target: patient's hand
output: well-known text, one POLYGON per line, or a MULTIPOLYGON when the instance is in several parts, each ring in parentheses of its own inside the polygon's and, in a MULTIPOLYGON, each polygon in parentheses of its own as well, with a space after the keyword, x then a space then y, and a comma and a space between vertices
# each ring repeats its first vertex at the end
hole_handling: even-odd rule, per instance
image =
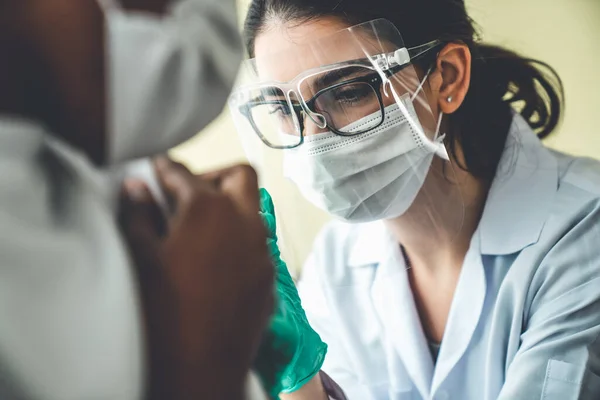
POLYGON ((209 176, 194 176, 184 166, 163 159, 157 168, 157 175, 166 194, 172 201, 174 213, 168 221, 160 222, 161 211, 154 202, 147 187, 140 181, 129 182, 122 204, 121 223, 136 265, 145 317, 150 365, 151 399, 188 399, 241 400, 246 379, 273 307, 273 266, 266 247, 266 232, 259 215, 258 192, 256 175, 250 167, 241 166, 214 173, 209 176), (166 234, 161 236, 161 227, 167 227, 166 234))

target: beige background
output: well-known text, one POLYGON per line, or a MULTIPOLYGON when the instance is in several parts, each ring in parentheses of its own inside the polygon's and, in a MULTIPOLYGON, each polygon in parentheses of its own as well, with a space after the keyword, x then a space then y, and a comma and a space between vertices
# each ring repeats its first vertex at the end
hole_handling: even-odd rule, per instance
MULTIPOLYGON (((564 82, 566 93, 566 112, 560 130, 546 142, 549 146, 573 154, 600 158, 600 131, 597 127, 600 116, 600 0, 467 0, 471 15, 480 26, 485 41, 506 46, 527 56, 547 62, 557 70, 564 82)), ((284 256, 292 270, 298 271, 311 247, 315 235, 327 219, 325 215, 306 203, 291 184, 280 178, 278 161, 272 157, 263 168, 263 183, 272 192, 278 212, 279 222, 283 232, 282 236, 284 256)), ((245 156, 229 113, 225 112, 199 136, 174 151, 173 155, 198 172, 245 160, 245 156)), ((247 1, 241 0, 240 5, 240 19, 242 19, 247 1)))

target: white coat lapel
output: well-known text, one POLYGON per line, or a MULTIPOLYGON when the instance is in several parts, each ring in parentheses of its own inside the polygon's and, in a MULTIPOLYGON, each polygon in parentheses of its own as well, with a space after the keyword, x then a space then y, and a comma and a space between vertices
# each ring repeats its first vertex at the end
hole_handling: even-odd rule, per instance
MULTIPOLYGON (((423 398, 429 398, 429 392, 433 371, 433 361, 427 345, 408 280, 405 263, 398 245, 390 246, 390 250, 386 256, 379 265, 372 288, 372 295, 375 308, 385 330, 385 338, 400 357, 406 370, 423 398)), ((393 376, 404 372, 389 370, 390 375, 393 376)))
POLYGON ((468 252, 466 256, 456 289, 436 366, 432 387, 432 394, 436 391, 467 349, 480 319, 486 293, 486 282, 485 273, 480 251, 480 234, 478 230, 474 235, 468 252))

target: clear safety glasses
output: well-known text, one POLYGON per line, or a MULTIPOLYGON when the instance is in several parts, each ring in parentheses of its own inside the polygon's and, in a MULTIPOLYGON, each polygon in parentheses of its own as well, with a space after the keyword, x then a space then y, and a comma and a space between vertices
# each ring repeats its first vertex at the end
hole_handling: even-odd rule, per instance
POLYGON ((438 48, 441 42, 434 41, 412 48, 401 47, 393 51, 357 59, 330 64, 307 70, 286 83, 269 81, 258 84, 242 86, 234 91, 230 99, 230 107, 245 119, 265 145, 275 149, 290 149, 300 146, 306 136, 325 131, 330 131, 339 136, 351 136, 363 134, 382 125, 385 120, 385 106, 384 97, 390 96, 387 85, 392 77, 410 65, 415 60, 432 50, 438 48), (354 123, 360 120, 360 124, 354 123))

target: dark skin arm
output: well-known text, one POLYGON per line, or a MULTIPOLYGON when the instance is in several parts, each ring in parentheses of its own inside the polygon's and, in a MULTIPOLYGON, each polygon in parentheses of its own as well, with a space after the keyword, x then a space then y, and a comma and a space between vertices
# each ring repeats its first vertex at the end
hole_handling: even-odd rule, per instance
POLYGON ((155 223, 161 215, 148 190, 138 182, 134 196, 126 196, 121 221, 136 264, 145 312, 148 352, 150 361, 149 396, 151 400, 174 399, 241 400, 246 379, 273 308, 273 289, 274 270, 266 246, 266 232, 258 213, 258 189, 256 175, 249 167, 240 166, 213 173, 209 177, 193 176, 184 166, 164 161, 158 171, 158 176, 167 195, 174 205, 175 212, 168 222, 168 234, 161 235, 161 224, 155 223))
POLYGON ((0 96, 0 113, 14 115, 40 122, 49 128, 51 132, 73 146, 82 150, 95 162, 101 163, 105 154, 105 133, 104 26, 103 15, 95 0, 24 0, 5 4, 0 14, 0 96))

